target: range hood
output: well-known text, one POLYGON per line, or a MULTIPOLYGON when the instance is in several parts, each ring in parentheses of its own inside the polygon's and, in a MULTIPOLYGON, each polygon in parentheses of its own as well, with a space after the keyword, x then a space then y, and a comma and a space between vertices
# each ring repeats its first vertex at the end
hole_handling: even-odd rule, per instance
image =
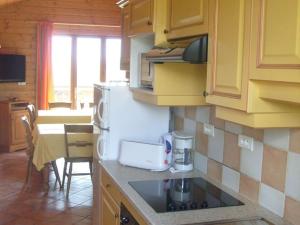
POLYGON ((193 41, 186 47, 184 48, 176 48, 158 49, 158 48, 150 50, 150 51, 144 54, 146 59, 151 62, 157 63, 172 62, 182 62, 195 64, 199 64, 206 63, 207 61, 207 54, 208 36, 204 35, 193 41))

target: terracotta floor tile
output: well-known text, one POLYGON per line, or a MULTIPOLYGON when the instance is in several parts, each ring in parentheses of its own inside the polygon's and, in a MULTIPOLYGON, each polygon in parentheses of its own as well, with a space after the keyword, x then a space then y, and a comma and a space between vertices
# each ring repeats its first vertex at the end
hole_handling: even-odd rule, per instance
POLYGON ((92 210, 90 209, 92 208, 84 205, 79 205, 75 207, 69 209, 68 212, 70 212, 72 214, 84 217, 91 216, 92 210))
POLYGON ((16 218, 12 215, 2 212, 0 214, 0 225, 4 225, 10 222, 14 219, 16 218))
POLYGON ((76 223, 75 225, 92 225, 92 220, 88 219, 89 218, 84 218, 84 219, 76 223))
MULTIPOLYGON (((0 154, 0 225, 76 225, 91 225, 92 185, 90 176, 78 177, 72 179, 70 195, 70 200, 66 200, 65 194, 65 190, 60 190, 57 184, 55 187, 55 178, 52 172, 49 175, 49 182, 50 188, 48 193, 44 192, 42 176, 38 171, 34 171, 32 177, 32 182, 30 188, 24 189, 24 183, 26 175, 27 158, 25 152, 19 151, 21 152, 7 153, 0 154)), ((59 168, 62 172, 63 163, 59 168)))
POLYGON ((12 221, 5 225, 39 225, 40 222, 39 221, 35 221, 31 219, 23 218, 19 217, 21 218, 18 218, 12 221))

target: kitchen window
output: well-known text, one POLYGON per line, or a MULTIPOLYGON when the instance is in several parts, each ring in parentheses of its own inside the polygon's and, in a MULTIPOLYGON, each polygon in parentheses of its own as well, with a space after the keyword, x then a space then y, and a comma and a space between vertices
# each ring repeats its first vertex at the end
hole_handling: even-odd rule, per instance
POLYGON ((54 35, 52 38, 52 69, 53 79, 54 101, 59 102, 72 102, 72 108, 80 108, 83 104, 93 103, 93 84, 102 81, 126 81, 126 72, 120 70, 121 41, 119 38, 97 37, 92 36, 54 35))

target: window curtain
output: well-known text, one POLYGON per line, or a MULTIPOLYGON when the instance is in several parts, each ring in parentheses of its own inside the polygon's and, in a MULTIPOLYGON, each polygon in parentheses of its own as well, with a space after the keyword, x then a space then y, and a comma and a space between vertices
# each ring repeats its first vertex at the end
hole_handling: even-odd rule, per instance
POLYGON ((39 22, 37 29, 37 97, 38 109, 48 109, 48 102, 53 101, 53 89, 52 68, 52 56, 51 52, 52 48, 52 42, 53 24, 49 22, 39 22))

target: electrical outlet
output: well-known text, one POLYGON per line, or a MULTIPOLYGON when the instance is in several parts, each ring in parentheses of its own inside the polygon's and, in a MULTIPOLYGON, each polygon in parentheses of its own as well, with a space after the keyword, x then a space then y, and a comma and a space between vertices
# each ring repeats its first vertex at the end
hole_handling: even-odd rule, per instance
POLYGON ((20 86, 25 86, 26 84, 26 82, 18 82, 17 84, 20 86))
POLYGON ((243 135, 239 135, 238 138, 238 143, 239 147, 252 151, 254 150, 254 139, 251 137, 250 137, 243 135))
POLYGON ((210 136, 214 137, 214 126, 210 124, 204 123, 203 130, 204 133, 210 136))

